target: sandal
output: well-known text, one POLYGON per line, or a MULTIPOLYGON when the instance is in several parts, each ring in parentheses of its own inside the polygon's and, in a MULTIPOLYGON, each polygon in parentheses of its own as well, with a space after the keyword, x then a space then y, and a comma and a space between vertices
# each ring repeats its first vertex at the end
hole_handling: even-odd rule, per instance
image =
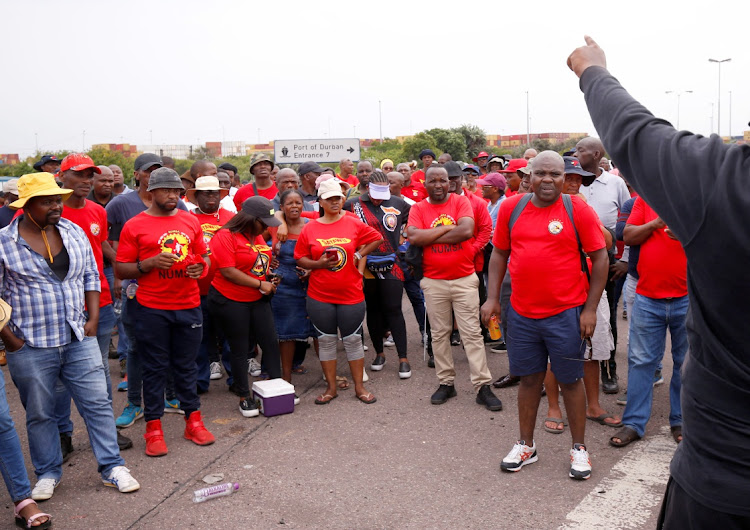
POLYGON ((297 365, 292 368, 292 373, 294 374, 298 374, 300 375, 308 373, 308 369, 306 368, 302 365, 297 365))
POLYGON ((366 404, 372 404, 376 402, 377 401, 376 397, 372 394, 368 392, 367 393, 358 395, 357 398, 361 401, 366 404))
POLYGON ((51 515, 41 512, 34 514, 27 519, 20 515, 20 512, 25 508, 31 504, 38 505, 34 500, 29 498, 22 501, 14 507, 15 519, 16 525, 22 528, 32 529, 47 529, 51 527, 51 515), (33 525, 34 522, 43 517, 48 518, 37 526, 33 525))
POLYGON ((610 438, 609 442, 613 447, 617 447, 619 448, 624 447, 635 441, 642 439, 633 428, 627 427, 622 427, 616 434, 610 438), (615 439, 621 440, 617 443, 615 439))
POLYGON ((593 421, 602 425, 617 428, 622 426, 622 422, 621 420, 615 423, 606 422, 606 419, 615 419, 614 415, 608 413, 604 413, 596 417, 587 416, 587 420, 593 421))
POLYGON ((322 394, 315 399, 314 403, 317 405, 325 405, 337 397, 337 395, 323 394, 322 394))
POLYGON ((348 379, 344 376, 336 376, 336 380, 338 388, 344 390, 349 388, 350 386, 348 379))
POLYGON ((544 430, 550 433, 556 434, 560 434, 564 432, 566 423, 562 418, 551 417, 547 417, 544 421, 544 430), (562 424, 562 428, 560 429, 548 427, 547 424, 549 422, 555 423, 556 428, 558 424, 562 424))
POLYGON ((682 429, 681 425, 677 426, 674 426, 670 427, 670 430, 675 441, 675 442, 679 444, 682 440, 682 429))

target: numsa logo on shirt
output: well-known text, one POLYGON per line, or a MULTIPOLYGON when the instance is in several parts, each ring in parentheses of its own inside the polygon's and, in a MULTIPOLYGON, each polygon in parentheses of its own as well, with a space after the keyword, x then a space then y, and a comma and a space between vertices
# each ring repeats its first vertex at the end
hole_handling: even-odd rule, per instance
POLYGON ((178 230, 171 230, 163 234, 159 239, 159 245, 162 253, 170 253, 178 257, 177 262, 183 261, 187 256, 189 252, 189 246, 191 242, 190 238, 185 234, 178 230))
POLYGON ((93 221, 90 225, 90 230, 92 234, 92 235, 97 236, 100 234, 101 229, 99 224, 94 222, 93 221))
POLYGON ((455 225, 457 224, 453 217, 445 213, 441 213, 431 224, 431 228, 442 226, 455 225))

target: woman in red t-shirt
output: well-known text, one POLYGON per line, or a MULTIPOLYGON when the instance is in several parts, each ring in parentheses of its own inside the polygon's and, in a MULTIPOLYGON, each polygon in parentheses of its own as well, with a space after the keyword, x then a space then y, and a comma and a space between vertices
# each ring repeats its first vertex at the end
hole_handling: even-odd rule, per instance
POLYGON ((230 348, 230 361, 234 382, 229 389, 240 397, 240 412, 245 417, 253 417, 258 415, 257 407, 251 399, 247 373, 248 347, 252 340, 258 344, 263 351, 264 362, 270 378, 281 378, 279 347, 269 297, 276 291, 276 284, 268 280, 267 276, 271 255, 271 248, 267 246, 261 234, 270 226, 278 226, 279 222, 275 217, 272 203, 264 197, 254 196, 243 201, 240 211, 215 234, 210 243, 212 261, 216 263, 217 271, 209 289, 208 302, 213 321, 222 329, 230 348))
POLYGON ((365 307, 361 269, 365 263, 362 258, 378 247, 382 240, 380 234, 351 215, 346 215, 343 210, 344 196, 338 183, 332 179, 322 182, 318 191, 319 201, 324 214, 321 218, 308 222, 299 236, 294 255, 300 267, 311 270, 308 288, 307 312, 319 334, 319 356, 328 387, 325 393, 316 398, 315 403, 323 405, 337 397, 336 374, 337 333, 341 333, 355 387, 355 393, 362 402, 370 404, 377 400, 363 385, 364 353, 360 332, 365 314, 365 307))

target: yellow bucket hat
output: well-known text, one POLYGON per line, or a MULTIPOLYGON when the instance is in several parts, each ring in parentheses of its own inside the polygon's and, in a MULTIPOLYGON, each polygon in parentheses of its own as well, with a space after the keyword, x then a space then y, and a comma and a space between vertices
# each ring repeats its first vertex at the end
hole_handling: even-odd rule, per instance
POLYGON ((36 173, 24 175, 17 181, 18 193, 19 199, 8 205, 11 209, 19 209, 23 208, 27 201, 33 197, 61 195, 64 200, 73 193, 73 190, 59 188, 52 174, 45 172, 40 173, 36 173))

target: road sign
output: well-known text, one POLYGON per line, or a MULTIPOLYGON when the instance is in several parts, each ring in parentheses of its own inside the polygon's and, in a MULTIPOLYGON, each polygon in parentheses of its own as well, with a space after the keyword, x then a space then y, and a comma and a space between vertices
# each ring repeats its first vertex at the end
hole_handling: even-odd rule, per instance
POLYGON ((356 138, 348 138, 344 139, 313 139, 291 140, 274 140, 274 159, 277 164, 296 164, 308 161, 320 163, 327 162, 338 162, 345 157, 357 162, 360 158, 360 141, 356 138))

